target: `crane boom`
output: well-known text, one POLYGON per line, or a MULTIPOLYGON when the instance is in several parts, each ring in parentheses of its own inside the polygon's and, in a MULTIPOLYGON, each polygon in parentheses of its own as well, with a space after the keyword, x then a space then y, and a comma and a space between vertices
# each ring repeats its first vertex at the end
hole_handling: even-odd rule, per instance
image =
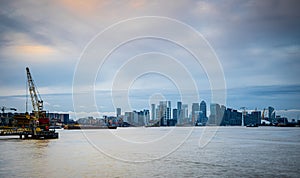
POLYGON ((33 109, 33 110, 35 114, 36 119, 40 118, 39 117, 39 113, 43 110, 43 101, 39 95, 36 89, 36 87, 32 78, 30 71, 28 67, 26 67, 27 77, 28 81, 28 85, 31 98, 33 109))

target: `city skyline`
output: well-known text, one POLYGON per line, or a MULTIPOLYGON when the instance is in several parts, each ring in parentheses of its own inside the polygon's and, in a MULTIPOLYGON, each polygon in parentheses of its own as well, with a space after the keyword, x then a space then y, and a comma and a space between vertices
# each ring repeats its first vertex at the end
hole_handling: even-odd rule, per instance
MULTIPOLYGON (((157 103, 151 103, 151 108, 145 108, 139 111, 137 110, 128 111, 121 112, 122 108, 116 108, 116 113, 111 115, 112 117, 121 118, 125 121, 128 121, 128 117, 133 117, 133 115, 141 113, 144 118, 142 125, 148 125, 149 121, 160 120, 161 126, 166 126, 169 120, 177 120, 172 124, 176 125, 193 124, 191 125, 201 123, 205 126, 207 122, 211 125, 220 125, 227 126, 225 125, 260 124, 263 119, 264 123, 266 120, 271 123, 276 123, 280 117, 280 119, 295 120, 299 120, 299 118, 289 118, 285 115, 280 115, 281 112, 277 113, 275 109, 271 106, 266 107, 262 110, 258 110, 256 107, 254 110, 249 110, 245 107, 237 108, 233 108, 218 104, 219 103, 210 103, 209 106, 210 110, 207 110, 207 106, 206 101, 202 100, 198 103, 192 103, 189 111, 189 104, 182 103, 181 101, 177 101, 174 108, 171 101, 164 100, 157 103), (242 123, 242 115, 244 115, 246 121, 242 123), (230 120, 229 118, 234 118, 234 120, 230 120)), ((130 119, 132 124, 134 119, 130 119)))
MULTIPOLYGON (((64 1, 46 1, 42 2, 26 1, 19 2, 13 1, 1 1, 0 12, 0 40, 1 44, 0 55, 0 106, 16 107, 20 113, 25 111, 26 96, 26 82, 25 67, 29 67, 45 105, 45 109, 54 112, 67 112, 74 118, 74 78, 82 55, 92 39, 109 27, 129 19, 153 16, 173 19, 189 26, 202 35, 216 54, 222 72, 224 76, 226 99, 225 103, 219 103, 234 108, 246 107, 250 110, 261 110, 272 105, 279 114, 297 119, 300 114, 300 83, 298 77, 300 64, 299 43, 300 37, 299 33, 300 25, 299 1, 294 0, 285 1, 275 0, 238 2, 231 0, 221 3, 214 1, 194 1, 158 2, 130 1, 126 2, 110 1, 105 3, 101 1, 92 1, 88 3, 64 1)), ((155 72, 134 76, 128 91, 129 104, 133 109, 140 110, 144 108, 151 108, 150 102, 164 99, 174 102, 186 99, 182 102, 190 105, 203 99, 208 103, 213 103, 212 94, 218 88, 212 88, 207 70, 207 66, 196 63, 192 55, 174 43, 160 38, 145 38, 126 42, 110 54, 97 73, 93 85, 96 102, 78 105, 77 117, 86 116, 97 116, 97 111, 104 115, 109 115, 114 112, 116 107, 112 99, 112 90, 116 97, 124 95, 124 88, 113 88, 116 75, 121 74, 126 79, 131 78, 134 70, 147 71, 152 64, 159 72, 165 66, 169 66, 167 73, 155 72), (178 90, 178 81, 185 81, 188 76, 192 79, 197 89, 196 94, 178 90), (132 68, 125 68, 129 64, 137 64, 132 68), (179 65, 183 70, 177 70, 179 65), (122 73, 122 69, 128 69, 122 73), (167 74, 173 74, 171 78, 167 74)), ((138 31, 144 31, 150 29, 167 34, 175 34, 194 49, 201 50, 199 46, 193 46, 194 42, 192 37, 187 34, 177 34, 172 26, 165 28, 161 25, 150 25, 146 23, 140 23, 130 26, 124 25, 125 33, 108 36, 109 41, 115 42, 120 38, 131 34, 129 26, 138 31)), ((85 70, 86 75, 91 72, 88 66, 85 70)), ((82 83, 82 89, 91 87, 82 83)))
POLYGON ((165 101, 159 101, 158 105, 151 103, 151 111, 148 107, 141 110, 124 111, 122 114, 122 108, 116 108, 116 113, 109 116, 104 115, 104 116, 100 118, 87 117, 83 118, 79 118, 78 122, 84 124, 92 122, 97 122, 102 119, 103 120, 109 119, 114 123, 124 124, 128 126, 167 126, 257 126, 261 125, 266 126, 271 126, 283 124, 294 124, 299 121, 299 119, 291 118, 290 119, 285 116, 279 115, 272 106, 265 108, 261 111, 256 109, 248 111, 246 107, 239 108, 240 110, 215 103, 210 103, 210 112, 207 116, 207 110, 206 103, 203 99, 200 103, 192 103, 191 111, 188 110, 188 104, 184 104, 180 101, 177 101, 177 107, 172 108, 171 101, 163 100, 165 101))

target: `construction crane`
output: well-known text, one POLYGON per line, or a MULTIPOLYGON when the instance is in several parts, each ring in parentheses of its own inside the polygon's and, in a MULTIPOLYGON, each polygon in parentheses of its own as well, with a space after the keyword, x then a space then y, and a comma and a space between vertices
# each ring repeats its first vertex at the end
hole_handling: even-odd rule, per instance
POLYGON ((28 82, 29 91, 31 98, 33 109, 34 112, 35 110, 35 117, 38 118, 39 118, 39 114, 43 109, 43 101, 40 96, 37 90, 36 89, 34 82, 31 75, 30 71, 28 67, 26 67, 27 76, 28 82))
POLYGON ((33 109, 34 117, 35 117, 33 120, 34 133, 36 127, 37 121, 39 121, 39 125, 41 126, 49 124, 49 120, 50 119, 46 118, 46 111, 43 110, 43 101, 38 91, 36 85, 35 87, 34 81, 31 75, 30 71, 28 67, 26 67, 26 70, 28 82, 28 86, 31 99, 33 109))

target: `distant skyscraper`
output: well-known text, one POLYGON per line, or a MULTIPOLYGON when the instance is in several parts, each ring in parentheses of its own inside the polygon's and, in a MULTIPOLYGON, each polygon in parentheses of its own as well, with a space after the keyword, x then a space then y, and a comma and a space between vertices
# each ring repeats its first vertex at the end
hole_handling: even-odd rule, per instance
MULTIPOLYGON (((182 124, 183 122, 183 116, 182 112, 183 114, 182 107, 182 102, 178 101, 180 102, 177 102, 177 122, 178 124, 182 124)), ((174 119, 174 116, 173 117, 174 119)))
POLYGON ((138 124, 138 118, 139 120, 138 116, 138 112, 137 111, 133 111, 133 124, 136 125, 138 124))
POLYGON ((186 104, 182 104, 182 115, 183 121, 182 119, 183 123, 186 123, 188 118, 188 105, 186 104))
POLYGON ((172 113, 171 106, 171 101, 167 101, 167 110, 166 119, 169 120, 171 119, 171 111, 172 113))
POLYGON ((178 109, 173 109, 173 119, 177 121, 178 119, 178 114, 177 116, 178 112, 178 109))
POLYGON ((121 116, 121 108, 116 108, 116 115, 117 117, 121 116))
POLYGON ((200 106, 200 118, 202 119, 203 118, 207 118, 207 113, 206 102, 205 101, 201 101, 200 106))
POLYGON ((260 125, 261 123, 261 111, 254 111, 251 113, 253 116, 253 121, 255 124, 260 125))
POLYGON ((210 106, 210 111, 209 124, 216 125, 218 125, 219 121, 218 115, 219 117, 220 113, 219 115, 220 111, 220 105, 215 103, 212 103, 210 106))
POLYGON ((206 125, 207 120, 208 120, 207 116, 207 112, 206 103, 205 101, 201 101, 200 105, 200 109, 199 116, 197 119, 198 124, 201 125, 206 125))
POLYGON ((144 125, 149 125, 150 115, 150 111, 149 110, 145 110, 143 111, 144 121, 144 125))
POLYGON ((177 109, 180 110, 182 109, 182 102, 178 101, 177 104, 177 109))
POLYGON ((168 103, 167 101, 160 101, 158 108, 158 112, 157 114, 158 118, 160 121, 160 125, 162 126, 166 126, 167 124, 167 119, 168 111, 167 107, 168 103))
MULTIPOLYGON (((221 105, 220 108, 220 112, 218 114, 218 120, 217 124, 220 125, 222 121, 226 108, 224 105, 221 105)), ((235 110, 235 115, 237 112, 237 110, 235 110)))
POLYGON ((133 112, 125 112, 125 119, 126 117, 125 122, 126 120, 129 124, 133 124, 134 120, 134 116, 133 112))
POLYGON ((275 123, 276 122, 275 113, 275 109, 273 107, 269 106, 268 108, 268 112, 269 120, 271 123, 275 123))
POLYGON ((192 124, 196 124, 195 123, 198 117, 200 109, 199 103, 193 103, 192 106, 192 114, 191 112, 192 116, 192 124))
POLYGON ((156 118, 156 111, 155 104, 151 104, 151 120, 155 120, 156 118))

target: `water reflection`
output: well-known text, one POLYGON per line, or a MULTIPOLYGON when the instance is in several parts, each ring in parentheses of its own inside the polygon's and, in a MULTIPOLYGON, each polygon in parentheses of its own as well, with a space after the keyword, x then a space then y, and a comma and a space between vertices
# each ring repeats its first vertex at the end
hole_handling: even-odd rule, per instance
MULTIPOLYGON (((280 173, 279 177, 298 177, 300 170, 300 128, 268 128, 248 129, 241 127, 225 127, 219 129, 216 135, 206 147, 199 147, 198 142, 201 133, 201 129, 196 129, 183 145, 167 156, 160 159, 142 163, 123 162, 109 157, 95 149, 86 139, 81 131, 65 131, 60 133, 60 138, 55 140, 31 140, 9 139, 0 140, 0 177, 110 177, 201 177, 205 176, 238 177, 259 177, 263 176, 268 177, 272 177, 280 173)), ((136 148, 118 146, 121 144, 112 141, 105 134, 106 130, 93 130, 88 133, 89 138, 112 154, 129 159, 138 159, 143 160, 152 158, 165 152, 167 148, 161 147, 149 148, 140 146, 136 148), (154 152, 146 152, 149 150, 154 152)), ((159 132, 158 135, 165 133, 165 129, 148 129, 142 130, 137 129, 125 130, 117 130, 118 134, 125 133, 121 136, 129 138, 156 138, 152 131, 159 132)), ((183 131, 177 130, 172 137, 175 139, 181 137, 183 131)))

